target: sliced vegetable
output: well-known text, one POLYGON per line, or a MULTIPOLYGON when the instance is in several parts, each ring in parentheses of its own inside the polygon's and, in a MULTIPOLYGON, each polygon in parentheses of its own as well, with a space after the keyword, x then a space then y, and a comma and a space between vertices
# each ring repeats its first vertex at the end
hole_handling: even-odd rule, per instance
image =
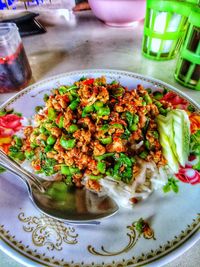
POLYGON ((100 101, 96 101, 94 104, 94 107, 96 111, 97 111, 104 106, 104 103, 100 101))
POLYGON ((106 145, 112 143, 112 138, 113 137, 109 136, 108 137, 100 139, 99 139, 102 144, 106 145))
POLYGON ((88 114, 93 112, 94 110, 94 106, 92 105, 88 106, 86 106, 83 110, 82 112, 82 116, 83 118, 87 116, 88 114))
POLYGON ((61 116, 59 120, 58 126, 59 128, 63 128, 64 126, 64 116, 61 116))
POLYGON ((98 112, 97 110, 97 115, 100 117, 104 116, 108 116, 110 113, 110 108, 107 106, 99 108, 98 112))
POLYGON ((71 149, 75 146, 76 142, 76 139, 66 139, 65 137, 61 137, 60 142, 60 144, 63 148, 69 150, 67 149, 71 149))
POLYGON ((0 173, 2 173, 6 171, 6 169, 0 166, 0 173))
POLYGON ((104 174, 106 171, 106 163, 102 161, 99 161, 97 165, 97 169, 100 173, 104 174))
POLYGON ((180 110, 176 109, 177 110, 173 110, 170 112, 173 119, 173 123, 174 139, 172 142, 173 143, 174 141, 175 145, 175 146, 172 147, 175 148, 174 154, 175 153, 176 153, 178 160, 182 166, 186 166, 185 165, 188 159, 189 154, 190 134, 190 122, 187 114, 184 110, 180 110))
POLYGON ((75 110, 76 110, 78 106, 80 101, 78 100, 74 100, 74 102, 73 100, 69 106, 70 109, 74 111, 75 110))
POLYGON ((161 100, 163 97, 163 93, 159 91, 155 91, 154 93, 153 91, 153 97, 157 100, 161 100))
POLYGON ((69 133, 73 133, 77 131, 78 130, 78 126, 75 124, 73 124, 69 126, 68 131, 69 133))
POLYGON ((56 119, 57 115, 56 110, 54 110, 54 109, 50 107, 49 109, 48 107, 48 118, 49 120, 54 121, 56 119))
POLYGON ((152 102, 152 100, 150 96, 148 95, 150 94, 145 94, 144 97, 144 99, 147 104, 151 104, 152 102))
POLYGON ((140 158, 145 159, 146 159, 147 155, 148 157, 148 152, 146 151, 144 151, 140 153, 139 156, 140 158))
POLYGON ((158 125, 158 130, 160 138, 159 138, 162 149, 163 154, 167 160, 168 162, 169 167, 173 170, 174 174, 178 172, 179 166, 178 160, 175 154, 174 153, 174 149, 172 149, 172 145, 174 145, 174 141, 173 144, 172 144, 170 140, 173 140, 173 125, 172 118, 171 116, 165 117, 161 115, 159 115, 156 120, 158 125))
POLYGON ((47 144, 50 145, 51 145, 55 144, 56 140, 56 137, 52 135, 50 135, 47 139, 47 144))
POLYGON ((173 192, 178 193, 179 189, 179 188, 177 184, 179 182, 178 180, 173 178, 173 177, 169 178, 168 177, 168 181, 163 187, 163 192, 166 193, 172 190, 173 192))

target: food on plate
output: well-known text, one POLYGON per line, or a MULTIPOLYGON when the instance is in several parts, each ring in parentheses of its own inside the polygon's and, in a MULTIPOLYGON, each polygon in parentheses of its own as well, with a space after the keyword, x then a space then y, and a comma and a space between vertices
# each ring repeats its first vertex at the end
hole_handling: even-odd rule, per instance
MULTIPOLYGON (((74 185, 78 187, 85 187, 100 194, 108 194, 117 200, 118 204, 125 206, 136 203, 141 199, 146 198, 154 189, 161 188, 167 193, 171 188, 174 192, 178 192, 177 177, 178 169, 187 167, 188 157, 191 152, 189 111, 174 107, 170 101, 165 100, 168 92, 164 90, 153 91, 140 85, 135 89, 129 90, 117 81, 107 82, 105 77, 95 78, 83 78, 71 85, 64 85, 52 90, 52 94, 44 96, 45 106, 36 108, 37 113, 34 117, 34 123, 23 128, 23 138, 16 134, 13 136, 11 145, 8 154, 17 160, 29 162, 35 173, 47 180, 59 181, 64 188, 68 185, 74 185)), ((54 188, 48 193, 55 196, 60 190, 54 188)))

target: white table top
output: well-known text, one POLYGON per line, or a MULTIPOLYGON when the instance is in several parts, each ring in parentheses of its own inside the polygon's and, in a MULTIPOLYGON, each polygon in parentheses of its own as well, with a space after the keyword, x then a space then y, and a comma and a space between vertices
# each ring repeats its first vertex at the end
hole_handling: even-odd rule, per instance
MULTIPOLYGON (((200 92, 187 89, 175 82, 173 75, 175 69, 176 61, 175 60, 159 62, 146 59, 141 54, 141 46, 143 30, 143 22, 138 23, 134 28, 111 28, 105 25, 94 17, 90 11, 79 13, 69 19, 70 15, 68 11, 64 10, 57 11, 45 12, 40 16, 40 20, 46 25, 47 33, 23 38, 23 42, 29 59, 33 74, 32 82, 40 80, 50 76, 69 71, 85 69, 102 68, 116 69, 130 71, 150 76, 159 79, 180 89, 197 102, 200 103, 200 92)), ((195 246, 178 258, 164 267, 194 267, 199 266, 200 258, 200 241, 195 246)), ((22 266, 2 252, 0 252, 0 267, 19 267, 22 266)), ((0 94, 0 103, 12 96, 14 94, 0 94)))

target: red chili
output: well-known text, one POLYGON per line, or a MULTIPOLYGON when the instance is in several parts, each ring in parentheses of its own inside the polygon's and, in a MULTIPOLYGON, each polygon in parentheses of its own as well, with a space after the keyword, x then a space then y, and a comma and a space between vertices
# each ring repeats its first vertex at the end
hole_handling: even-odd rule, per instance
POLYGON ((63 95, 62 98, 64 101, 68 103, 69 101, 69 97, 67 95, 63 95))
POLYGON ((40 165, 36 165, 35 167, 34 165, 34 169, 38 171, 41 170, 41 166, 40 165))
POLYGON ((84 85, 90 85, 94 83, 94 79, 92 78, 93 79, 88 79, 84 81, 83 82, 84 85))
POLYGON ((62 115, 62 113, 59 113, 58 117, 56 119, 56 124, 59 124, 60 119, 62 115))

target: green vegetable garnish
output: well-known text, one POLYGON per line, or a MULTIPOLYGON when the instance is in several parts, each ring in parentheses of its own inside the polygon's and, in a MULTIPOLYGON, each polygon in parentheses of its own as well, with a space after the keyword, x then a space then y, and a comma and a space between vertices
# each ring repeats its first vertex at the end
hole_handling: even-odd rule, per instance
POLYGON ((122 96, 124 94, 125 90, 123 87, 118 87, 120 88, 116 88, 112 89, 112 96, 117 97, 122 96))
POLYGON ((151 97, 147 94, 145 94, 144 97, 144 99, 147 104, 151 104, 152 102, 152 101, 151 97))
POLYGON ((89 105, 91 106, 86 106, 83 110, 82 112, 82 116, 83 118, 87 116, 88 114, 93 112, 94 110, 94 105, 89 105))
POLYGON ((120 124, 116 123, 109 126, 112 128, 123 129, 123 126, 120 124))
POLYGON ((78 126, 74 124, 73 124, 69 126, 68 131, 69 133, 73 133, 77 131, 78 130, 78 126))
POLYGON ((0 173, 2 173, 6 171, 6 169, 0 166, 0 173))
POLYGON ((61 95, 66 93, 72 90, 75 90, 79 88, 75 85, 73 85, 69 87, 62 86, 59 88, 59 92, 61 95))
POLYGON ((112 143, 112 138, 113 137, 109 136, 108 137, 100 139, 99 139, 102 144, 106 145, 112 143))
POLYGON ((195 131, 197 132, 191 135, 190 145, 190 149, 194 154, 199 155, 200 155, 200 130, 197 130, 199 131, 195 131))
POLYGON ((184 110, 180 110, 176 109, 169 112, 166 117, 161 115, 157 116, 158 132, 159 130, 160 141, 165 158, 168 160, 168 164, 175 173, 177 173, 179 168, 179 161, 182 166, 186 164, 188 157, 189 153, 190 135, 190 124, 189 119, 187 114, 184 110))
POLYGON ((69 106, 70 109, 74 111, 75 110, 76 110, 78 106, 80 101, 78 100, 74 100, 74 102, 73 100, 69 106))
POLYGON ((60 144, 63 148, 69 150, 67 149, 71 149, 75 146, 76 142, 76 139, 67 139, 63 137, 61 137, 60 142, 60 144))
POLYGON ((179 189, 177 183, 180 182, 172 177, 170 178, 168 178, 168 182, 163 186, 163 190, 165 194, 166 193, 172 190, 173 192, 178 193, 179 189))
POLYGON ((61 174, 67 175, 67 176, 71 175, 69 168, 69 166, 63 165, 61 167, 61 174))
POLYGON ((110 85, 114 85, 119 83, 115 80, 113 80, 110 84, 110 85))
POLYGON ((15 145, 18 147, 22 147, 23 143, 22 144, 22 139, 16 136, 13 137, 13 138, 15 142, 15 145))
POLYGON ((128 130, 129 129, 125 127, 125 131, 124 132, 121 136, 122 139, 127 139, 125 140, 129 139, 129 138, 131 134, 132 133, 128 130))
POLYGON ((46 103, 49 98, 49 95, 47 94, 45 94, 43 98, 43 99, 46 103))
POLYGON ((146 159, 147 155, 148 157, 148 152, 146 151, 144 151, 140 153, 139 156, 140 158, 145 159, 146 159))
POLYGON ((114 153, 106 153, 100 156, 96 156, 95 159, 99 160, 103 160, 108 157, 113 157, 114 155, 114 153))
POLYGON ((106 124, 104 125, 99 129, 106 132, 109 130, 109 126, 110 125, 106 124))
POLYGON ((161 100, 163 97, 163 93, 159 91, 155 91, 154 93, 153 91, 153 97, 157 100, 161 100))
POLYGON ((16 160, 22 161, 25 160, 25 154, 23 152, 19 151, 20 152, 9 152, 9 154, 8 155, 12 158, 16 160))
POLYGON ((97 101, 94 103, 94 107, 97 112, 100 108, 102 108, 104 104, 102 104, 104 103, 100 101, 97 101))
POLYGON ((64 116, 61 116, 59 120, 58 126, 59 128, 63 128, 64 126, 64 116))
POLYGON ((25 155, 26 159, 31 160, 33 159, 34 155, 34 151, 30 150, 32 151, 27 151, 29 150, 25 151, 25 155))
POLYGON ((145 147, 149 150, 150 150, 150 142, 147 140, 145 140, 144 145, 145 143, 145 147))
POLYGON ((138 128, 137 124, 132 124, 130 127, 130 131, 136 131, 138 128))
POLYGON ((99 117, 106 116, 110 115, 110 108, 107 106, 105 107, 98 108, 100 109, 97 111, 97 114, 99 117))
POLYGON ((89 178, 93 180, 99 180, 104 177, 103 176, 103 175, 89 175, 89 178))
POLYGON ((104 174, 106 171, 106 163, 102 161, 99 161, 97 165, 97 168, 100 173, 104 174))
POLYGON ((114 168, 113 177, 117 180, 121 180, 126 183, 129 183, 132 178, 132 168, 133 162, 128 156, 123 153, 120 153, 118 159, 117 157, 115 158, 116 162, 114 166, 114 168), (121 169, 122 167, 122 171, 121 169))
POLYGON ((56 137, 55 137, 51 135, 47 138, 47 144, 50 145, 54 145, 56 141, 56 137))
POLYGON ((57 115, 56 110, 52 109, 54 108, 49 108, 48 111, 48 119, 52 121, 54 121, 56 119, 57 115))

